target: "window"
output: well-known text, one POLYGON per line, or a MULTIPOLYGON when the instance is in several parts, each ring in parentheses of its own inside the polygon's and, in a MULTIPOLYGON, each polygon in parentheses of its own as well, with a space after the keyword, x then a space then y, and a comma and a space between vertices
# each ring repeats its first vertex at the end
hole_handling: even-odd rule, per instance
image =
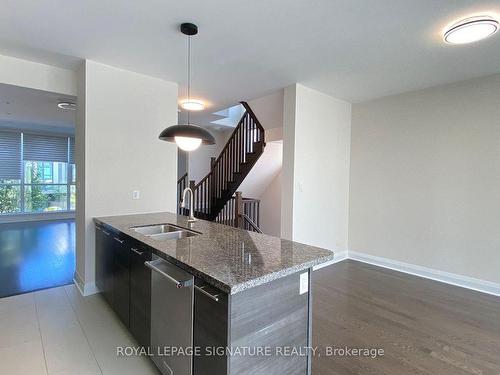
POLYGON ((0 214, 27 213, 35 213, 59 211, 74 211, 76 206, 76 169, 74 159, 74 137, 35 134, 0 130, 0 214))
POLYGON ((21 137, 20 133, 4 131, 0 132, 0 214, 16 213, 21 211, 21 179, 22 175, 21 170, 21 137))

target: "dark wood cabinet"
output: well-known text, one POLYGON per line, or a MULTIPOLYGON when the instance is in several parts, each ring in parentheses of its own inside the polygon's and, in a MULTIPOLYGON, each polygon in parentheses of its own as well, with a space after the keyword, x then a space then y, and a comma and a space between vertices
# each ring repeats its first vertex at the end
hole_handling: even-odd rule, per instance
POLYGON ((104 256, 105 243, 105 235, 101 226, 95 225, 95 241, 96 263, 96 285, 99 290, 103 293, 105 289, 105 285, 104 281, 105 277, 104 256))
POLYGON ((129 289, 130 280, 129 265, 129 251, 125 239, 123 239, 117 234, 113 234, 113 244, 112 248, 113 260, 112 279, 113 289, 113 301, 112 305, 116 313, 124 324, 128 327, 129 323, 130 294, 129 289))
POLYGON ((131 332, 141 346, 146 347, 150 346, 151 328, 151 270, 144 265, 144 261, 150 261, 152 257, 151 250, 140 243, 134 241, 130 243, 129 249, 130 253, 130 314, 129 319, 131 332))
POLYGON ((96 284, 105 299, 112 307, 114 303, 113 296, 113 274, 114 270, 113 257, 113 252, 114 242, 111 231, 101 226, 96 226, 96 284))
MULTIPOLYGON (((147 245, 100 225, 96 225, 96 284, 105 299, 141 346, 148 348, 151 344, 151 277, 151 270, 143 263, 152 260, 152 251, 147 245)), ((201 348, 202 355, 193 357, 193 375, 203 375, 224 374, 228 371, 227 356, 209 352, 214 348, 226 348, 228 340, 228 295, 199 279, 196 279, 194 296, 193 345, 201 348)))
POLYGON ((96 224, 96 284, 105 299, 120 319, 128 328, 141 346, 149 346, 150 342, 151 318, 151 270, 144 265, 145 261, 151 260, 151 251, 146 245, 96 224))

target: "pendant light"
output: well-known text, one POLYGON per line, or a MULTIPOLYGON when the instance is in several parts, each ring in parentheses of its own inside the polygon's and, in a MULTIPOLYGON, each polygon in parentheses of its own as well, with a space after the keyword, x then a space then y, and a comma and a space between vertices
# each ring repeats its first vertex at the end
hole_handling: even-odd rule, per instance
POLYGON ((187 123, 171 126, 163 130, 158 139, 166 141, 175 142, 179 148, 185 151, 192 151, 198 148, 201 144, 208 145, 215 144, 215 139, 207 130, 199 126, 190 123, 190 110, 196 110, 190 103, 200 103, 196 100, 191 100, 190 95, 190 78, 191 56, 191 36, 197 34, 198 30, 197 26, 191 23, 183 23, 180 27, 181 32, 188 37, 188 56, 187 79, 187 92, 188 96, 187 100, 182 103, 186 106, 183 107, 187 109, 187 123))

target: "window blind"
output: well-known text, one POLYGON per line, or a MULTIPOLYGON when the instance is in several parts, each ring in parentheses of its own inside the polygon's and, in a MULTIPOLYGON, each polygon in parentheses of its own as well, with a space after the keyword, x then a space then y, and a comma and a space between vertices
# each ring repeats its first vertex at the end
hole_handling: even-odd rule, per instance
POLYGON ((69 156, 69 163, 71 164, 75 164, 74 153, 75 155, 75 139, 74 137, 70 137, 70 141, 69 156))
POLYGON ((4 180, 8 179, 19 180, 21 179, 21 132, 0 131, 0 180, 4 180))
POLYGON ((68 162, 68 138, 66 137, 32 134, 27 134, 25 133, 23 137, 23 156, 24 160, 37 161, 64 162, 68 162))

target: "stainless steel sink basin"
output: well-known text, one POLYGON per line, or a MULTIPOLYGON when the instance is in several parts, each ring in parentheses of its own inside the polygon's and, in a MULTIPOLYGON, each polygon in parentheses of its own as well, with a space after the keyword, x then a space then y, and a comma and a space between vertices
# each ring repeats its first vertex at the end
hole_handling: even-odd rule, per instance
POLYGON ((170 224, 166 223, 167 224, 159 224, 143 226, 132 227, 133 230, 139 233, 152 238, 156 240, 177 240, 194 236, 198 235, 200 233, 170 224))
POLYGON ((178 231, 183 230, 182 228, 168 224, 155 224, 157 225, 152 225, 133 227, 132 229, 139 233, 143 234, 148 236, 153 235, 165 233, 178 231))
POLYGON ((199 234, 194 232, 183 230, 182 231, 178 231, 165 233, 150 235, 151 238, 157 240, 177 240, 194 236, 198 235, 199 234))

